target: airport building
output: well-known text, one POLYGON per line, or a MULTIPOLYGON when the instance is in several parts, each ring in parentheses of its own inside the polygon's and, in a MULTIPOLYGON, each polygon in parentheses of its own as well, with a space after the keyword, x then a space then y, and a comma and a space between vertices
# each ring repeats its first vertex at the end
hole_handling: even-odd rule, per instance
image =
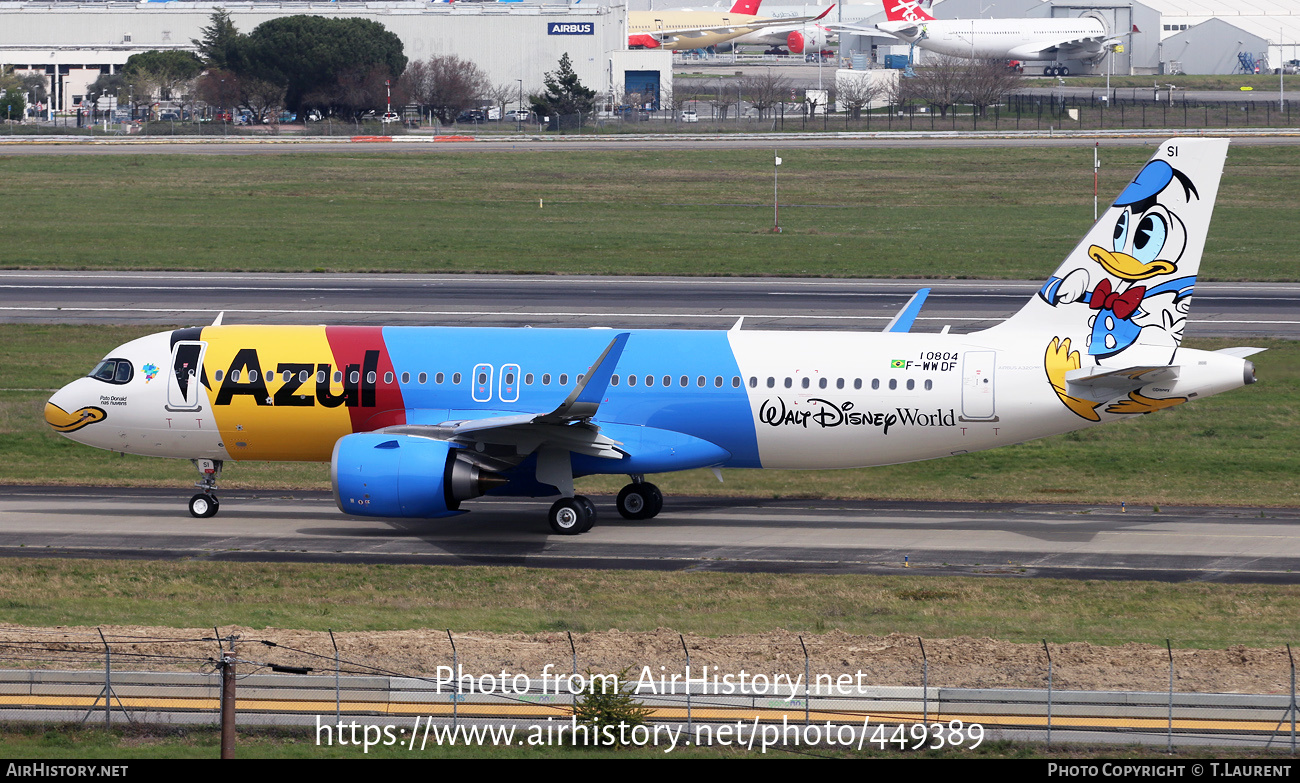
POLYGON ((50 76, 55 110, 71 111, 100 74, 118 72, 131 55, 151 50, 196 49, 191 40, 197 39, 217 8, 226 8, 239 32, 248 33, 261 23, 277 17, 302 14, 341 18, 356 17, 378 22, 402 40, 408 61, 449 54, 474 62, 493 84, 517 85, 525 95, 541 90, 545 72, 554 71, 565 52, 583 84, 603 97, 619 98, 629 84, 671 89, 671 55, 664 51, 628 50, 625 7, 617 5, 531 5, 520 3, 465 3, 443 4, 403 0, 391 2, 0 2, 0 64, 50 76))

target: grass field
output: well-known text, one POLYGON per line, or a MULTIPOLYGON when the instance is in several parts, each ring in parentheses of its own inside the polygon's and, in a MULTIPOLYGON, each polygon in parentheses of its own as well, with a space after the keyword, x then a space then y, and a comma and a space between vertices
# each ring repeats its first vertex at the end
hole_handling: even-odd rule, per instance
MULTIPOLYGON (((787 150, 781 170, 782 234, 772 235, 772 152, 764 150, 544 151, 382 154, 359 152, 234 156, 183 155, 5 156, 0 150, 0 198, 7 206, 0 228, 0 268, 334 271, 500 272, 630 274, 975 277, 1043 279, 1092 223, 1092 149, 872 149, 787 150)), ((1300 280, 1300 236, 1292 224, 1300 193, 1300 147, 1244 146, 1231 149, 1200 279, 1300 280)), ((1100 191, 1103 205, 1122 189, 1151 153, 1150 147, 1104 147, 1100 191)))
POLYGON ((181 628, 227 627, 282 628, 324 632, 444 628, 510 633, 673 630, 684 634, 715 637, 780 629, 807 635, 839 630, 850 634, 885 635, 896 632, 927 638, 985 637, 1020 643, 1162 644, 1169 638, 1179 648, 1222 649, 1235 644, 1271 649, 1296 641, 1296 617, 1300 615, 1300 585, 1173 583, 965 577, 779 574, 573 570, 505 567, 79 560, 6 558, 0 568, 0 603, 6 622, 24 626, 138 625, 181 628))
MULTIPOLYGON (((906 465, 842 471, 727 471, 722 485, 706 470, 656 477, 666 495, 996 500, 1046 502, 1292 506, 1300 503, 1300 343, 1253 339, 1248 343, 1270 349, 1256 356, 1259 384, 1138 419, 995 450, 906 465)), ((77 444, 53 432, 43 420, 43 404, 50 391, 85 373, 115 345, 157 329, 144 327, 44 326, 0 325, 0 470, 0 483, 35 483, 189 487, 195 476, 187 461, 114 454, 77 444)), ((228 463, 221 484, 230 488, 328 488, 328 466, 314 463, 228 463)), ((621 476, 580 479, 580 490, 590 494, 615 494, 625 481, 621 476)), ((1188 341, 1194 347, 1219 348, 1229 343, 1221 341, 1188 341)))

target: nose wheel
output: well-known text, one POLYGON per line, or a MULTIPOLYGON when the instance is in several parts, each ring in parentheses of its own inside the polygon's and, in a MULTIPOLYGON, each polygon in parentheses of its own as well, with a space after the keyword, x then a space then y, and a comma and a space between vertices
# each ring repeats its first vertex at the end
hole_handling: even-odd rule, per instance
POLYGON ((200 480, 194 485, 201 491, 190 499, 188 507, 192 517, 199 518, 209 518, 214 516, 218 513, 220 505, 218 499, 214 493, 217 487, 217 481, 221 473, 223 461, 207 459, 191 459, 192 463, 199 472, 200 480))
POLYGON ((200 518, 209 518, 215 516, 219 510, 219 503, 218 499, 215 495, 208 493, 200 493, 193 496, 189 502, 189 512, 193 517, 200 518))

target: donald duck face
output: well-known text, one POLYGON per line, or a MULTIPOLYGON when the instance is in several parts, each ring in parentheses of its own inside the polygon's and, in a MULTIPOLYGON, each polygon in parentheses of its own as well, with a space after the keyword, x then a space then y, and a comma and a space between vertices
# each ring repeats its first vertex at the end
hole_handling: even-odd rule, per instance
POLYGON ((1176 178, 1182 186, 1184 204, 1197 193, 1190 181, 1164 161, 1158 160, 1148 164, 1118 198, 1113 206, 1124 208, 1117 218, 1113 231, 1111 250, 1094 244, 1089 248, 1089 256, 1111 274, 1125 281, 1137 281, 1175 272, 1186 243, 1186 231, 1182 221, 1157 198, 1176 178))
POLYGON ((1121 282, 1113 286, 1109 278, 1102 278, 1086 299, 1094 312, 1088 348, 1090 354, 1099 358, 1113 356, 1136 342, 1143 327, 1134 321, 1145 315, 1142 306, 1143 299, 1162 290, 1135 283, 1175 272, 1186 245, 1186 228, 1162 196, 1175 180, 1180 186, 1168 194, 1175 201, 1189 202, 1197 193, 1191 181, 1164 161, 1156 160, 1148 164, 1116 200, 1115 206, 1121 208, 1112 232, 1112 248, 1090 245, 1088 256, 1121 282))

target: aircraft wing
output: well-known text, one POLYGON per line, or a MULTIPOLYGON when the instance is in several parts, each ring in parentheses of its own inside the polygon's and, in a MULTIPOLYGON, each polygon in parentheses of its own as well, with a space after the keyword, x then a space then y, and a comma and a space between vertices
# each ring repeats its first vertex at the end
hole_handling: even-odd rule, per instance
POLYGON ((605 458, 620 459, 626 454, 617 447, 623 444, 600 434, 599 427, 589 421, 597 412, 630 334, 625 332, 616 336, 565 400, 553 411, 447 421, 432 425, 398 425, 383 429, 385 433, 413 435, 468 444, 477 442, 500 445, 513 446, 517 456, 525 456, 544 445, 576 453, 605 458))
MULTIPOLYGON (((1035 42, 1014 47, 1007 52, 1009 57, 1017 59, 1033 60, 1046 58, 1047 53, 1059 50, 1066 50, 1083 49, 1088 54, 1096 54, 1100 52, 1104 43, 1108 39, 1103 35, 1092 35, 1064 39, 1035 42)), ((1063 59, 1071 59, 1070 56, 1063 59)))
POLYGON ((823 19, 834 8, 833 4, 820 14, 815 16, 757 19, 731 25, 652 30, 645 33, 662 42, 675 42, 679 39, 717 35, 734 34, 738 36, 747 33, 772 27, 794 25, 823 19))

